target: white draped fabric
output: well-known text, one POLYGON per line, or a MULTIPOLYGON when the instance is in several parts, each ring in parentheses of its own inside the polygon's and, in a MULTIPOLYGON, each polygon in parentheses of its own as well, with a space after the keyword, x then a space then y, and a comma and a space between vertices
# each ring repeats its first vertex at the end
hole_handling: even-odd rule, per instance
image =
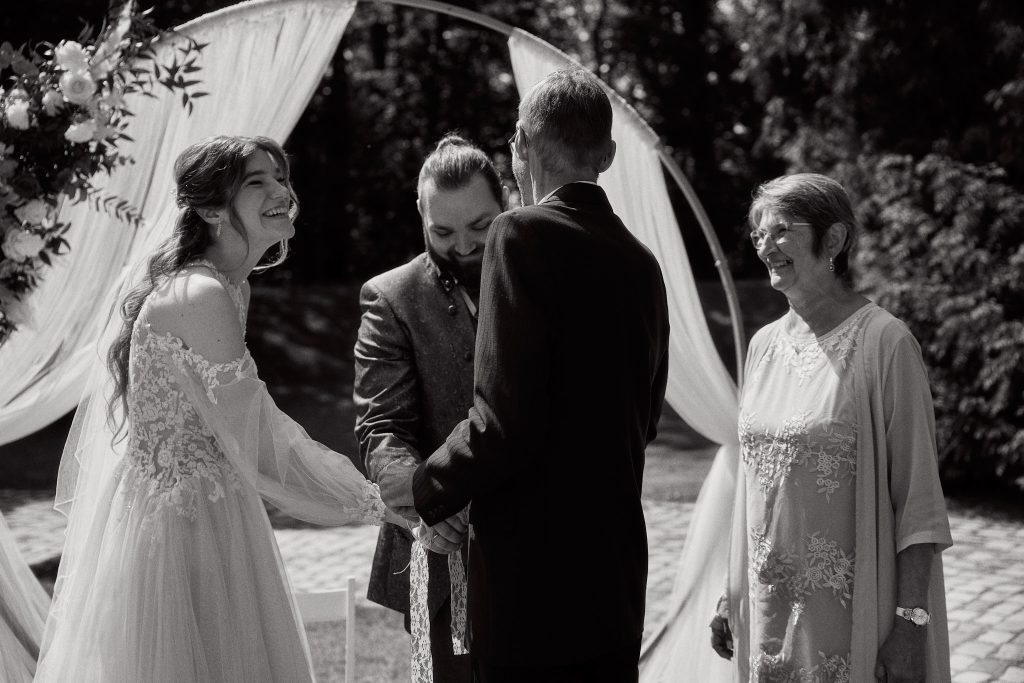
POLYGON ((30 683, 33 678, 46 615, 49 608, 50 598, 38 582, 18 549, 1 513, 0 516, 0 681, 7 683, 30 683))
MULTIPOLYGON (((64 204, 59 219, 73 226, 67 235, 71 254, 57 260, 28 302, 35 326, 17 331, 0 350, 0 445, 39 430, 79 404, 90 367, 97 359, 95 343, 115 312, 114 325, 120 324, 116 309, 120 287, 143 258, 170 234, 177 211, 173 195, 172 164, 177 154, 191 143, 214 134, 260 134, 282 141, 289 135, 316 89, 354 10, 356 0, 260 0, 209 14, 180 28, 184 34, 208 44, 200 58, 202 89, 211 95, 197 100, 192 116, 187 115, 176 96, 167 90, 156 91, 157 99, 135 97, 128 103, 136 115, 128 132, 136 140, 130 150, 136 164, 121 168, 104 183, 106 193, 128 200, 146 220, 138 231, 85 204, 64 204)), ((164 55, 174 47, 170 43, 163 45, 164 55)))
MULTIPOLYGON (((699 300, 687 253, 671 206, 657 150, 658 138, 631 107, 609 89, 613 107, 613 137, 617 143, 616 157, 610 169, 598 179, 614 209, 629 229, 653 252, 661 266, 667 287, 671 329, 669 374, 666 400, 693 429, 721 446, 699 496, 681 556, 664 631, 653 625, 660 635, 645 652, 640 678, 645 683, 685 680, 714 682, 732 680, 733 668, 710 649, 709 621, 718 598, 724 590, 727 572, 728 543, 738 447, 736 423, 738 410, 736 387, 715 348, 699 300)), ((579 64, 549 44, 517 29, 508 40, 517 87, 522 95, 553 70, 579 64)))
MULTIPOLYGON (((60 220, 70 223, 70 255, 59 259, 29 303, 35 326, 18 331, 0 350, 0 445, 44 427, 79 403, 91 368, 105 359, 97 357, 97 341, 120 324, 115 310, 123 282, 130 282, 143 257, 170 233, 176 212, 173 200, 171 170, 173 159, 186 145, 212 134, 261 134, 283 141, 301 115, 330 59, 354 9, 355 0, 258 0, 217 12, 182 27, 183 32, 208 45, 201 59, 203 88, 212 95, 198 101, 190 118, 166 90, 155 100, 136 98, 131 103, 137 115, 129 132, 136 141, 131 150, 137 164, 117 171, 106 183, 106 193, 128 199, 145 217, 145 225, 136 231, 85 205, 64 205, 60 220)), ((656 136, 620 98, 612 96, 617 159, 600 181, 623 222, 654 252, 666 277, 672 329, 667 402, 700 433, 722 446, 699 497, 674 588, 667 628, 646 655, 641 675, 644 682, 675 680, 728 681, 733 669, 716 658, 709 648, 707 623, 724 583, 729 523, 736 458, 736 388, 712 343, 658 158, 656 136)), ((553 69, 574 64, 565 54, 527 34, 516 30, 508 40, 516 80, 521 94, 553 69)))
MULTIPOLYGON (((211 14, 182 27, 182 33, 208 44, 201 58, 203 88, 212 94, 198 101, 190 117, 170 91, 156 91, 157 99, 134 97, 129 103, 136 115, 128 132, 136 140, 131 150, 136 163, 96 182, 106 193, 129 200, 146 219, 137 231, 84 204, 62 206, 60 220, 72 225, 67 237, 72 251, 57 261, 29 302, 33 325, 17 331, 0 350, 0 444, 10 442, 44 427, 80 403, 90 376, 104 378, 102 353, 121 321, 115 310, 122 290, 143 258, 171 233, 176 213, 171 174, 174 157, 188 144, 214 134, 260 134, 282 140, 290 133, 317 86, 354 9, 354 0, 278 0, 257 2, 211 14)), ((20 604, 19 621, 33 626, 19 632, 33 652, 38 649, 48 599, 11 542, 0 544, 0 597, 6 596, 9 583, 22 602, 4 600, 6 606, 20 604), (32 621, 25 620, 42 601, 42 612, 32 621)), ((13 666, 19 659, 5 651, 0 658, 13 666)), ((170 43, 161 46, 165 55, 175 47, 170 43)))

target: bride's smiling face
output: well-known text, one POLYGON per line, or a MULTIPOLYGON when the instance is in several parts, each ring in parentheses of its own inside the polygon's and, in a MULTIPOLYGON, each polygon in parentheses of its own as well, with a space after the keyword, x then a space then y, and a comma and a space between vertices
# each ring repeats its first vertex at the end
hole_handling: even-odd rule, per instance
POLYGON ((264 150, 258 150, 247 161, 242 183, 233 202, 233 208, 241 221, 250 245, 254 248, 265 248, 294 236, 295 230, 291 216, 291 197, 289 180, 272 155, 264 150))

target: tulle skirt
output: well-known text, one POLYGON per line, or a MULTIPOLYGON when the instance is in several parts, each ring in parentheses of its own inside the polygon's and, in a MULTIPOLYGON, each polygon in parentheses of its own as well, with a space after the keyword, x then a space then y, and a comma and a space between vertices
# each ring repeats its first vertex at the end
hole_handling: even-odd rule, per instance
POLYGON ((265 509, 255 491, 226 476, 193 476, 176 484, 173 490, 160 490, 144 476, 130 470, 110 484, 116 488, 106 509, 72 513, 105 516, 90 520, 89 552, 78 558, 64 558, 56 588, 57 598, 49 619, 37 676, 37 682, 260 683, 313 681, 309 651, 265 509))

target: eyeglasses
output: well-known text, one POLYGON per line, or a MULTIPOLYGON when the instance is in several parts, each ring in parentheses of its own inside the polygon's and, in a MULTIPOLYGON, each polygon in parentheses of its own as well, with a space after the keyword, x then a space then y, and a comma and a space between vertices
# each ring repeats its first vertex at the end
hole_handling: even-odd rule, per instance
POLYGON ((811 223, 801 222, 789 222, 781 221, 765 229, 758 229, 750 232, 750 239, 755 249, 761 249, 766 240, 769 236, 773 242, 777 243, 785 240, 789 231, 797 227, 811 227, 811 223))
POLYGON ((512 136, 508 139, 508 144, 514 149, 517 138, 521 133, 527 145, 530 142, 528 137, 519 124, 517 124, 514 132, 512 136))

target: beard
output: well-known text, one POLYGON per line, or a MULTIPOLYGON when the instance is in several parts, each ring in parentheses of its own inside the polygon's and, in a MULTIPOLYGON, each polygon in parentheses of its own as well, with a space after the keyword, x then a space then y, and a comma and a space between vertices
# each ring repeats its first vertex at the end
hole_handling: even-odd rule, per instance
POLYGON ((429 241, 426 242, 426 250, 430 256, 440 268, 456 278, 459 283, 469 291, 478 291, 480 286, 482 267, 482 255, 471 261, 460 261, 452 254, 442 254, 433 248, 429 241))
POLYGON ((519 189, 521 201, 523 206, 531 206, 536 203, 536 199, 533 195, 533 191, 532 180, 528 166, 524 161, 513 155, 512 162, 512 169, 515 180, 519 189))

